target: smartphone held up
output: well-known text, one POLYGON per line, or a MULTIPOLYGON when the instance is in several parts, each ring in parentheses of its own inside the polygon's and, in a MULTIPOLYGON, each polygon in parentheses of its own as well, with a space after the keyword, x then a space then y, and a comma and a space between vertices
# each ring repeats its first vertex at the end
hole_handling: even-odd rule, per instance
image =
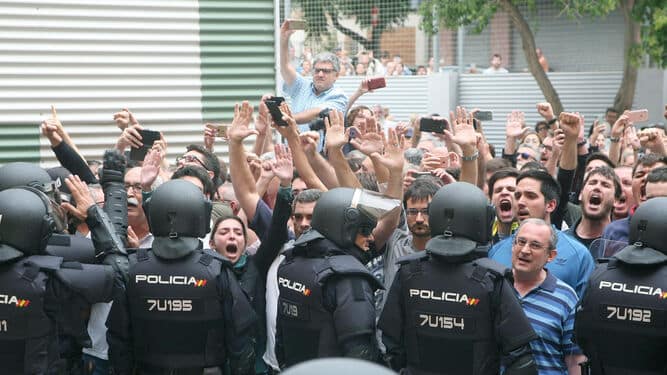
POLYGON ((445 130, 449 129, 449 122, 445 118, 431 117, 421 117, 420 120, 420 131, 425 132, 443 134, 445 130))
POLYGON ((147 153, 153 145, 155 141, 160 140, 161 136, 160 132, 151 130, 143 129, 138 131, 142 139, 142 146, 139 148, 132 147, 130 151, 130 159, 137 161, 143 161, 147 153))

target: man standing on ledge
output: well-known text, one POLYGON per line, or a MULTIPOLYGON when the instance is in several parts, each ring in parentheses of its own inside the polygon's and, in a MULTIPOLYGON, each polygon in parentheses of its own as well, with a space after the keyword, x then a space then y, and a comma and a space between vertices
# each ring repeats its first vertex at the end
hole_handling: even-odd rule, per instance
POLYGON ((335 109, 343 113, 346 113, 348 99, 342 90, 334 87, 340 71, 340 64, 338 58, 334 54, 327 52, 320 53, 313 59, 312 82, 298 74, 290 62, 289 53, 289 38, 295 32, 289 28, 289 21, 285 21, 281 27, 280 36, 280 72, 284 81, 283 90, 285 94, 290 96, 292 100, 291 104, 292 112, 301 132, 309 130, 307 124, 318 117, 321 111, 327 109, 335 109))

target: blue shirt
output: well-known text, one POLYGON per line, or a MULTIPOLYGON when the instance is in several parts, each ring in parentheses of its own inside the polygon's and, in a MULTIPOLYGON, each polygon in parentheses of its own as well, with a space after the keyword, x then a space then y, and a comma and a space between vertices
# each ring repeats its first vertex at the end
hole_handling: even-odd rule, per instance
MULTIPOLYGON (((553 273, 553 275, 567 284, 574 289, 579 297, 582 296, 587 284, 588 279, 594 268, 594 261, 588 249, 582 244, 570 236, 554 228, 558 236, 558 240, 556 248, 558 253, 555 259, 546 264, 546 268, 553 273)), ((515 234, 497 243, 490 249, 488 257, 510 268, 512 265, 512 247, 515 235, 515 234)))
POLYGON ((552 273, 547 271, 547 276, 543 283, 522 297, 515 291, 525 313, 538 337, 530 342, 531 347, 540 375, 568 375, 568 370, 564 358, 565 356, 583 353, 573 341, 573 334, 575 315, 575 308, 578 301, 577 295, 571 287, 555 277, 552 273))
POLYGON ((631 216, 627 216, 629 217, 613 221, 606 226, 603 232, 602 238, 608 240, 618 241, 627 243, 629 240, 629 227, 630 229, 629 221, 631 216))
MULTIPOLYGON (((291 97, 291 107, 292 113, 299 113, 309 109, 317 107, 322 110, 326 108, 335 109, 345 114, 348 102, 348 98, 342 90, 334 86, 318 95, 315 93, 315 89, 311 80, 307 80, 298 74, 292 85, 283 84, 283 89, 284 93, 291 97)), ((299 132, 304 132, 309 130, 308 124, 299 124, 299 132)), ((322 149, 324 138, 322 132, 320 134, 320 143, 318 146, 318 151, 322 149)))

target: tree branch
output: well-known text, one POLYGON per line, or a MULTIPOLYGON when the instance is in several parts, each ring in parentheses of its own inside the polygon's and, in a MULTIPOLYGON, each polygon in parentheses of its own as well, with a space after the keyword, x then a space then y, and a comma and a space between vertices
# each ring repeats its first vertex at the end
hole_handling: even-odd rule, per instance
POLYGON ((366 50, 369 50, 371 47, 371 42, 366 38, 352 30, 342 25, 339 21, 337 12, 334 10, 330 10, 330 14, 332 21, 334 27, 339 31, 345 35, 351 38, 355 41, 363 45, 366 50))
POLYGON ((522 40, 522 48, 528 64, 529 70, 534 77, 545 98, 552 106, 555 115, 558 116, 563 110, 562 104, 558 95, 555 89, 551 83, 548 77, 539 63, 537 55, 535 51, 536 47, 533 34, 528 24, 518 8, 513 4, 511 0, 502 0, 499 2, 502 7, 509 15, 514 25, 519 32, 522 40))

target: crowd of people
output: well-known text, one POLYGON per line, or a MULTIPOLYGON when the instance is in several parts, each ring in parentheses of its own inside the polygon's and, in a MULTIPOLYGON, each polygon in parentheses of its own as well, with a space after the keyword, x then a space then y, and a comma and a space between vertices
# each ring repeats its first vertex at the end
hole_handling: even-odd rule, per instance
POLYGON ((40 128, 62 166, 46 169, 30 163, 11 163, 0 167, 0 349, 7 374, 274 374, 320 357, 347 357, 373 362, 407 374, 665 374, 667 331, 664 326, 667 266, 667 138, 664 127, 637 128, 628 113, 611 108, 586 131, 586 120, 576 112, 555 113, 549 103, 535 103, 543 121, 527 125, 522 112, 514 111, 506 118, 506 142, 497 156, 473 110, 458 107, 449 114, 442 134, 421 131, 420 118, 385 129, 371 109, 353 103, 369 91, 367 79, 349 96, 334 85, 346 64, 332 52, 312 57, 311 80, 301 75, 289 57, 290 28, 283 24, 280 41, 280 70, 291 105, 280 101, 278 115, 270 109, 276 98, 269 93, 257 103, 237 103, 231 125, 204 124, 202 144, 189 145, 174 164, 167 160, 168 131, 148 145, 141 117, 124 108, 112 116, 121 133, 101 161, 85 160, 54 110, 40 128), (221 143, 228 145, 227 161, 215 154, 221 143), (146 153, 139 158, 130 156, 142 148, 146 153), (245 140, 255 137, 250 151, 245 140))

